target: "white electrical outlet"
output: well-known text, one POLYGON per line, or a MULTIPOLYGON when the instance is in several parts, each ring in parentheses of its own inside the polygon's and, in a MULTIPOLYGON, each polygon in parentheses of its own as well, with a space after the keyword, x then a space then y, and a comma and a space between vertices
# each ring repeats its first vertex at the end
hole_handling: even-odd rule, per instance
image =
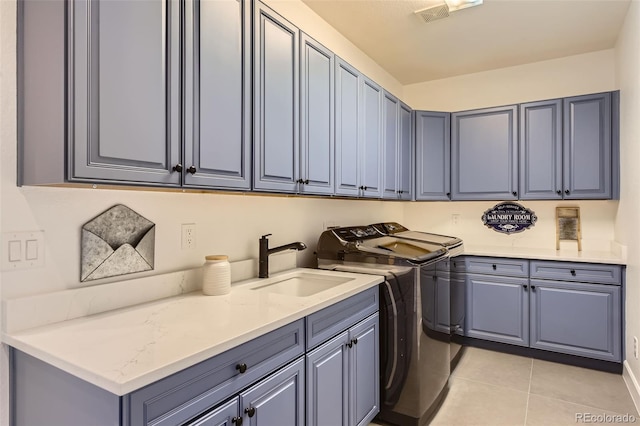
POLYGON ((633 338, 633 351, 635 359, 638 359, 638 339, 635 335, 633 338))
POLYGON ((196 246, 196 223, 190 223, 188 224, 182 224, 182 242, 181 246, 183 250, 190 249, 194 249, 196 246))
POLYGON ((457 226, 460 220, 460 214, 456 213, 455 213, 451 215, 451 219, 452 225, 457 226))

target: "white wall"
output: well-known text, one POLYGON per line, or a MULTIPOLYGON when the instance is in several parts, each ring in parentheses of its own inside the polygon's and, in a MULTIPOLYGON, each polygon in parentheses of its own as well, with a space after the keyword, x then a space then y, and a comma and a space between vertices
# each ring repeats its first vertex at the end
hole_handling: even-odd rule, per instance
POLYGON ((640 363, 633 355, 633 336, 640 336, 640 286, 640 230, 637 223, 640 216, 640 169, 638 165, 640 154, 640 54, 640 2, 632 1, 616 46, 617 82, 621 91, 621 116, 620 120, 621 146, 621 198, 616 223, 615 233, 618 240, 627 245, 628 255, 626 298, 626 332, 625 341, 626 349, 625 358, 635 378, 640 380, 640 363))
POLYGON ((510 104, 615 90, 615 65, 613 49, 528 64, 410 85, 404 86, 404 99, 413 109, 454 112, 470 109, 510 104))

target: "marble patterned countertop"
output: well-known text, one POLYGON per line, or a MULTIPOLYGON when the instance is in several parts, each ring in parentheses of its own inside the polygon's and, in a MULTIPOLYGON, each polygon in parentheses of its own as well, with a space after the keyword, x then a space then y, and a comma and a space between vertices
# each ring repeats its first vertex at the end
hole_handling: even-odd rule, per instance
POLYGON ((463 255, 516 258, 535 260, 545 260, 575 262, 596 263, 626 265, 626 260, 624 256, 613 251, 589 251, 563 250, 532 248, 514 247, 505 247, 477 246, 465 244, 463 255))
MULTIPOLYGON (((383 276, 318 270, 309 270, 316 274, 349 278, 348 282, 306 297, 300 297, 253 290, 257 282, 264 283, 255 279, 235 283, 230 294, 222 296, 205 296, 199 290, 159 300, 14 332, 5 332, 2 339, 5 343, 117 395, 124 395, 158 380, 299 319, 383 282, 383 276)), ((272 278, 291 273, 295 270, 272 274, 272 278)))

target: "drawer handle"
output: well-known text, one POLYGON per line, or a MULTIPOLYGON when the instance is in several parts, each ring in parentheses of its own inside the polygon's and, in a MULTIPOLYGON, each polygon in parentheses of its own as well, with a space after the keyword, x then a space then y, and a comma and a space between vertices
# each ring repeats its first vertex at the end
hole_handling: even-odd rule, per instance
POLYGON ((353 338, 355 339, 352 339, 353 344, 357 344, 358 343, 358 339, 357 338, 353 338))
POLYGON ((254 416, 256 411, 255 407, 245 408, 244 412, 247 413, 250 418, 254 416))
POLYGON ((242 425, 243 421, 242 417, 233 417, 231 421, 233 423, 237 425, 238 426, 242 425))
POLYGON ((244 363, 240 363, 242 364, 237 364, 235 368, 242 374, 246 372, 247 368, 247 365, 244 363))
POLYGON ((570 269, 570 272, 572 276, 576 276, 576 271, 572 269, 571 271, 570 269))
POLYGON ((535 291, 536 287, 533 285, 531 285, 531 290, 534 291, 535 291))
POLYGON ((526 284, 523 284, 522 286, 525 291, 527 291, 528 288, 526 284))
POLYGON ((561 195, 562 193, 562 191, 560 190, 558 190, 556 191, 557 195, 561 195))
POLYGON ((563 191, 565 192, 565 194, 569 195, 570 193, 570 191, 568 190, 563 191))
POLYGON ((350 341, 350 342, 346 344, 349 348, 352 348, 354 344, 357 344, 359 339, 355 338, 350 341))
POLYGON ((493 270, 496 270, 497 269, 497 265, 495 264, 492 265, 493 270))

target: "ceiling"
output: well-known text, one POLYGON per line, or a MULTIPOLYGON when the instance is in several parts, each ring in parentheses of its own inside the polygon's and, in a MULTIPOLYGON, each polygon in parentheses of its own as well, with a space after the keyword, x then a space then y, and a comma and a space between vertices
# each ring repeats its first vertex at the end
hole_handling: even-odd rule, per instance
POLYGON ((412 12, 443 2, 438 0, 303 0, 308 6, 404 85, 585 53, 613 48, 631 0, 485 0, 483 5, 454 12, 446 18, 427 23, 412 12))

